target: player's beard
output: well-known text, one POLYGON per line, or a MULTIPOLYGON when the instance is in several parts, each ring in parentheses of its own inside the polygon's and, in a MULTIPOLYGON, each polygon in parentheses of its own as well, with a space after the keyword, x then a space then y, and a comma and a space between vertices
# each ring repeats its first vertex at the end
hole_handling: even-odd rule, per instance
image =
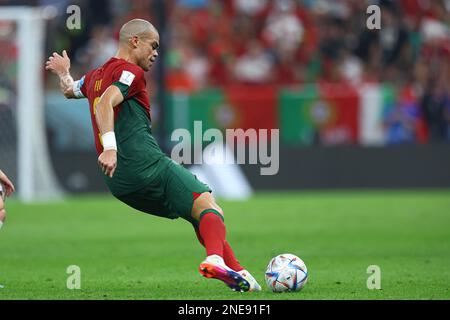
POLYGON ((146 59, 144 63, 143 62, 141 67, 146 71, 149 71, 150 67, 151 69, 152 63, 149 59, 146 59))

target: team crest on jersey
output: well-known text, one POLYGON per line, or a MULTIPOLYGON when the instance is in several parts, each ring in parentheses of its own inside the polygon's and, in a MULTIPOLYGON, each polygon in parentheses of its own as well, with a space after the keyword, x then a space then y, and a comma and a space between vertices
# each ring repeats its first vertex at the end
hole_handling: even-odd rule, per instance
POLYGON ((132 73, 128 71, 123 71, 119 80, 119 82, 120 82, 128 86, 130 86, 133 81, 135 77, 136 76, 132 73))

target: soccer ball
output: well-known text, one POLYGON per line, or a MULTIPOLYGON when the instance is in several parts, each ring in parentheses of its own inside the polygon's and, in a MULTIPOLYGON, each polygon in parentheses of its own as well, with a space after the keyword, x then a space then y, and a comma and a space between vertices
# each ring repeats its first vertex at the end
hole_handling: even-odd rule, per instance
POLYGON ((308 276, 307 268, 304 262, 298 257, 292 254, 281 254, 271 259, 266 269, 265 278, 266 283, 273 292, 300 291, 307 282, 308 276))

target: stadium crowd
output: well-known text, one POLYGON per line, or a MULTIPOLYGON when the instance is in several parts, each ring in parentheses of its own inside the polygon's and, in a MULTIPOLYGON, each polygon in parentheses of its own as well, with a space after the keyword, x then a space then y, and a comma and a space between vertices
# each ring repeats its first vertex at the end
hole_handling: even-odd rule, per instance
MULTIPOLYGON (((166 86, 170 91, 179 90, 191 92, 210 87, 225 86, 233 83, 270 84, 288 86, 314 82, 347 82, 356 85, 366 82, 390 83, 396 86, 412 88, 420 102, 417 110, 400 110, 387 119, 405 128, 421 114, 427 125, 430 141, 450 141, 450 0, 399 0, 395 1, 327 0, 169 0, 164 2, 167 14, 165 21, 166 28, 161 40, 165 42, 166 86), (381 8, 381 30, 369 30, 366 26, 368 15, 366 11, 369 4, 378 4, 381 8)), ((119 27, 127 20, 135 17, 146 18, 152 21, 161 21, 161 13, 155 10, 156 1, 144 0, 121 1, 117 0, 100 0, 96 1, 78 1, 85 19, 81 30, 68 30, 64 28, 66 15, 62 15, 50 22, 49 26, 52 36, 48 40, 48 47, 60 49, 67 48, 79 69, 75 73, 82 74, 87 70, 99 65, 115 53, 119 27)), ((56 5, 63 14, 69 1, 34 0, 35 5, 56 5)), ((153 92, 157 91, 158 84, 154 73, 149 75, 147 80, 153 92)), ((8 50, 2 50, 2 55, 9 54, 8 50)), ((3 73, 9 68, 1 68, 3 73)))

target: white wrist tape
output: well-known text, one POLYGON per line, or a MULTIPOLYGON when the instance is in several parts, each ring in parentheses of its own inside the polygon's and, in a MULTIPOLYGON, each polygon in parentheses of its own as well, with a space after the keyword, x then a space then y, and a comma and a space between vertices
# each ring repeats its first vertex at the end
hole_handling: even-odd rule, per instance
POLYGON ((117 150, 117 146, 116 142, 115 133, 112 131, 108 132, 106 132, 106 133, 102 135, 102 141, 103 149, 104 151, 109 150, 117 150))
POLYGON ((81 98, 85 98, 81 90, 81 88, 84 82, 85 77, 83 76, 81 79, 73 82, 73 86, 72 87, 75 98, 79 99, 81 98))

